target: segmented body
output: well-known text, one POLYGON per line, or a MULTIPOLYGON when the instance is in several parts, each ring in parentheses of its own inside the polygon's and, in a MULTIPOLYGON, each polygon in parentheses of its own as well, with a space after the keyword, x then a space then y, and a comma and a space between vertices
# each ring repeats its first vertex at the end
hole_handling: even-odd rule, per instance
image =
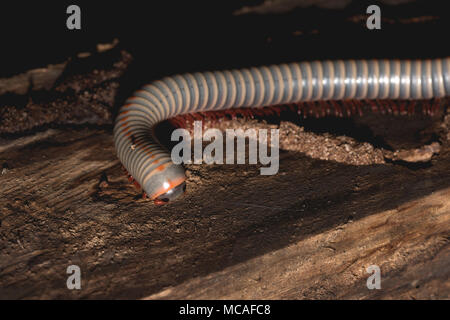
POLYGON ((260 107, 306 101, 362 99, 428 99, 450 96, 450 58, 429 60, 356 60, 318 61, 265 66, 239 70, 221 71, 177 75, 164 78, 145 86, 126 101, 119 112, 114 129, 114 137, 117 154, 124 166, 153 201, 162 197, 166 200, 178 196, 186 178, 183 166, 172 163, 169 152, 160 144, 154 135, 152 128, 159 122, 181 114, 206 111, 245 107, 260 107))

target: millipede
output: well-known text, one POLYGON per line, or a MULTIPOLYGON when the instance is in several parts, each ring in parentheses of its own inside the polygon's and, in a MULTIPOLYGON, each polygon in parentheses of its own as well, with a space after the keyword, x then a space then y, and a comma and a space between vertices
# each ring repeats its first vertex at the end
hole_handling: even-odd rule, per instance
POLYGON ((440 59, 410 60, 345 60, 304 62, 221 71, 190 73, 166 77, 144 86, 127 99, 119 111, 114 128, 114 141, 118 157, 132 178, 143 190, 145 195, 157 204, 167 203, 183 195, 186 189, 186 177, 184 167, 172 162, 169 152, 159 141, 155 135, 154 128, 160 122, 183 114, 211 111, 221 111, 239 108, 257 108, 304 102, 314 108, 314 103, 328 101, 337 113, 341 112, 338 101, 384 101, 398 99, 408 101, 443 98, 450 95, 450 57, 440 59))

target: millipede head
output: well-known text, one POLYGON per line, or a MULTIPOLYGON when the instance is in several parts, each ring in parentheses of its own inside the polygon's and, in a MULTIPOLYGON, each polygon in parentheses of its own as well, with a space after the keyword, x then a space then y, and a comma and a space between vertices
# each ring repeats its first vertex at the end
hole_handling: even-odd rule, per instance
POLYGON ((168 204, 167 203, 180 197, 185 194, 186 188, 186 183, 185 181, 180 184, 169 190, 165 193, 160 195, 154 199, 154 204, 158 205, 168 204))
POLYGON ((186 176, 183 166, 168 162, 145 173, 147 174, 140 178, 142 189, 146 194, 150 200, 153 200, 155 204, 159 205, 166 204, 182 196, 186 189, 186 176))

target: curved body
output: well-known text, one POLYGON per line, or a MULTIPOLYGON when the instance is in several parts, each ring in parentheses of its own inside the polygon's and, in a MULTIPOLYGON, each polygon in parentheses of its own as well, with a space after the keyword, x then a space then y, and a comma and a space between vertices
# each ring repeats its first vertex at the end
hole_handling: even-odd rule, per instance
POLYGON ((154 82, 135 92, 120 109, 114 129, 114 138, 117 154, 126 169, 142 187, 150 199, 167 201, 183 193, 179 189, 184 185, 185 175, 183 166, 172 163, 169 152, 155 138, 152 129, 157 123, 180 114, 243 107, 260 107, 305 101, 361 99, 426 99, 450 96, 450 58, 429 60, 348 60, 303 62, 237 70, 198 73, 170 76, 154 82))

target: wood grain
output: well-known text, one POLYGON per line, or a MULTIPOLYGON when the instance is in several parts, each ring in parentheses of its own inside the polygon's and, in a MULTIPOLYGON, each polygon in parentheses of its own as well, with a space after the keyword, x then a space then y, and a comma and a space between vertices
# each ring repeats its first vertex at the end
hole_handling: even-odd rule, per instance
POLYGON ((140 195, 126 179, 114 154, 110 129, 101 130, 85 128, 65 130, 54 129, 27 143, 11 145, 0 153, 0 159, 10 167, 1 177, 0 298, 188 298, 387 298, 391 297, 422 298, 448 298, 450 192, 449 165, 450 153, 447 145, 430 167, 417 170, 395 165, 354 166, 313 159, 296 152, 282 152, 280 174, 270 177, 260 176, 258 167, 245 165, 227 166, 188 166, 188 193, 182 201, 160 207, 140 199, 140 195), (383 274, 382 291, 370 291, 365 288, 365 268, 371 264, 379 264, 383 274), (65 287, 67 265, 78 264, 82 271, 82 291, 70 291, 65 287))

